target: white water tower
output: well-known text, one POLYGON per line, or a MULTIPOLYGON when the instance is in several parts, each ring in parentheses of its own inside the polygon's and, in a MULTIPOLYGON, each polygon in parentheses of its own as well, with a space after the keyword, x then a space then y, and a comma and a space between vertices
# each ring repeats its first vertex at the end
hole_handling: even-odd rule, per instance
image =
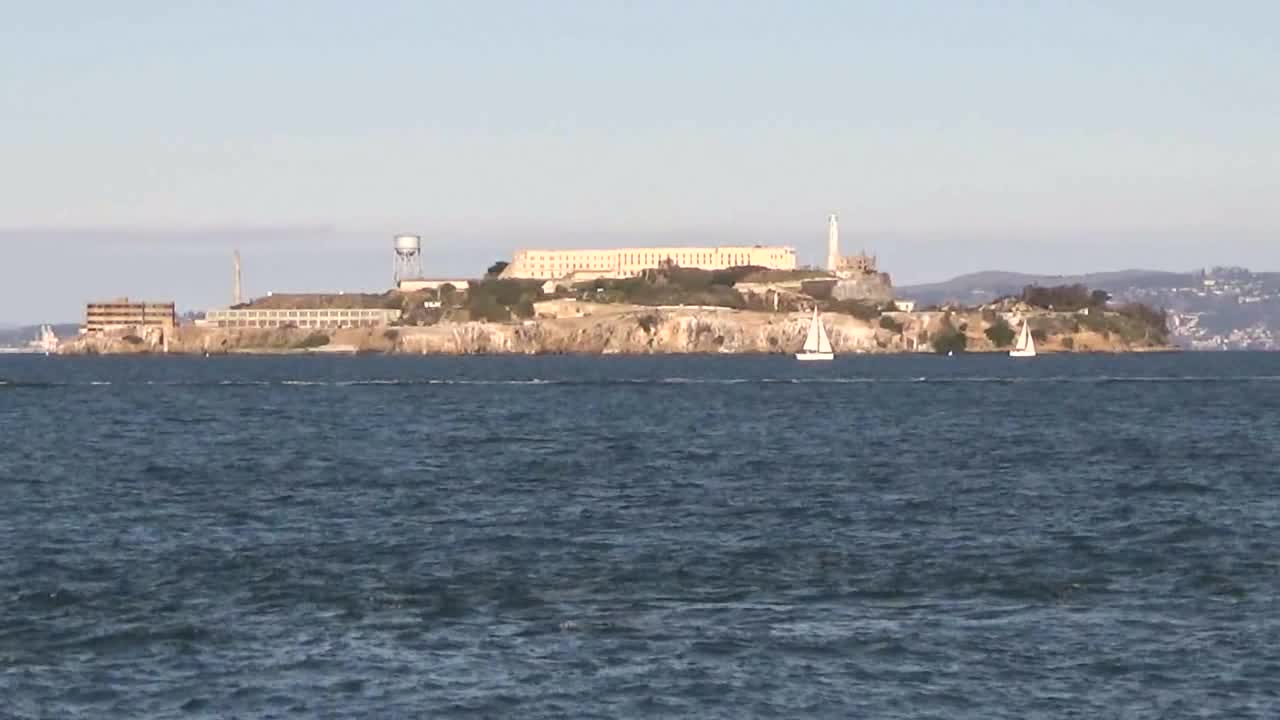
POLYGON ((394 240, 394 269, 393 280, 397 288, 402 280, 422 278, 423 274, 421 239, 419 235, 397 235, 394 240))

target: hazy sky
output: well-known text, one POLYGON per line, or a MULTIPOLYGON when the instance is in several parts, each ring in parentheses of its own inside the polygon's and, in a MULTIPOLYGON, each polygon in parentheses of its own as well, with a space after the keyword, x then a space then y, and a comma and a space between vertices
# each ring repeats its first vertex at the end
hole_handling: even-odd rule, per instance
POLYGON ((1280 4, 1271 0, 1062 2, 597 0, 504 2, 407 0, 0 2, 0 322, 76 319, 85 300, 120 295, 176 299, 186 310, 226 303, 230 293, 230 251, 243 250, 248 290, 383 289, 390 283, 390 238, 403 230, 425 236, 430 274, 473 274, 518 246, 765 242, 795 245, 806 263, 822 260, 827 212, 840 211, 847 246, 876 252, 898 283, 931 281, 978 269, 1071 272, 1138 266, 1178 270, 1223 262, 1280 270, 1280 4))

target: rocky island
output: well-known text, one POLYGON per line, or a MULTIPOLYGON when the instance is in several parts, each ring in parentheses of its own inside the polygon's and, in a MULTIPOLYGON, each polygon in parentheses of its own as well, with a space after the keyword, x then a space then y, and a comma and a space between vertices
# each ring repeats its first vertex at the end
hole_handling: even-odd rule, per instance
POLYGON ((822 310, 836 353, 1003 352, 1013 343, 1016 323, 1028 322, 1042 352, 1127 352, 1171 349, 1163 313, 1141 305, 1111 305, 1106 295, 1080 286, 1025 289, 1022 294, 974 307, 950 306, 915 308, 886 299, 884 284, 856 278, 859 287, 819 271, 777 271, 743 268, 712 272, 665 266, 635 278, 592 281, 570 285, 488 277, 461 291, 448 286, 433 290, 365 295, 271 296, 244 306, 257 308, 326 307, 398 309, 398 319, 392 326, 336 328, 280 327, 223 327, 207 324, 184 324, 165 334, 120 332, 83 335, 61 344, 60 354, 174 353, 179 354, 285 353, 516 354, 567 354, 794 353, 803 343, 812 307, 822 310))

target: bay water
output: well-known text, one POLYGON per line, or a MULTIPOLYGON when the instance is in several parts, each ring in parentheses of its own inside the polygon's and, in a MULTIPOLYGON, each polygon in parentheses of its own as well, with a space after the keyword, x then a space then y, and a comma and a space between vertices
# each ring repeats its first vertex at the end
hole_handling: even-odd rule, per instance
POLYGON ((818 367, 781 357, 550 357, 0 358, 0 718, 512 717, 1265 718, 1280 714, 1280 354, 1229 353, 1110 356, 849 357, 818 367))

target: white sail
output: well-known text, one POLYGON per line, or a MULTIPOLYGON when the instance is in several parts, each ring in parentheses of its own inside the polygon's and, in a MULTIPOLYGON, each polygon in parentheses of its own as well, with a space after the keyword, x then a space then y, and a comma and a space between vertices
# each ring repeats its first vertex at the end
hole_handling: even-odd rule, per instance
POLYGON ((1033 357, 1037 354, 1035 346, 1035 342, 1028 324, 1024 319, 1020 332, 1010 355, 1016 357, 1033 357))
POLYGON ((834 358, 832 346, 816 306, 802 352, 795 357, 801 360, 830 360, 834 358))
POLYGON ((818 333, 818 353, 833 353, 833 349, 824 325, 819 318, 817 321, 818 333))
POLYGON ((802 350, 807 353, 830 352, 830 349, 822 350, 821 347, 824 340, 826 340, 825 333, 820 321, 817 309, 815 307, 813 318, 802 350))

